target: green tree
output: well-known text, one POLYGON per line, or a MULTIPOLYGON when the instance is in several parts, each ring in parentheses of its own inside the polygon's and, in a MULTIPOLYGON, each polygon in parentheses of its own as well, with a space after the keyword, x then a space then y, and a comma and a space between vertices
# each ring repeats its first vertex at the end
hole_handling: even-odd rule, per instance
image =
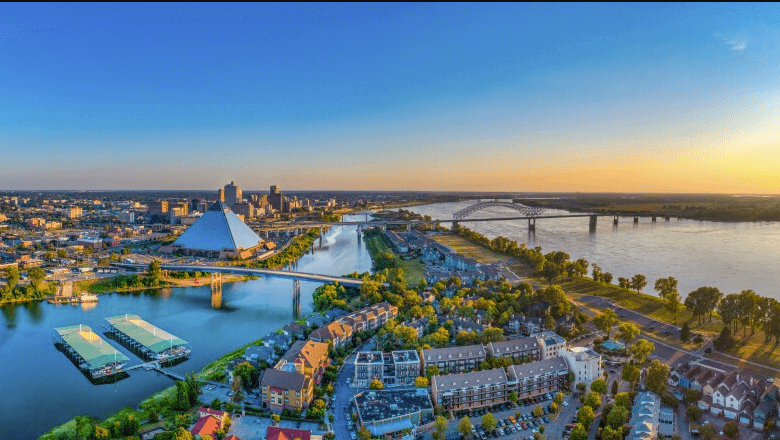
POLYGON ((617 406, 622 406, 625 408, 630 409, 632 405, 631 397, 630 397, 629 393, 623 392, 615 395, 615 400, 614 405, 617 406))
POLYGON ((363 427, 358 431, 358 438, 361 440, 371 440, 372 436, 370 431, 367 428, 363 427))
POLYGON ((730 439, 735 439, 739 437, 739 429, 736 421, 733 420, 726 423, 723 428, 723 431, 726 437, 730 439))
POLYGON ((607 425, 602 430, 600 434, 600 440, 623 440, 623 432, 622 428, 615 429, 611 426, 607 425))
POLYGON ((63 259, 67 257, 67 251, 64 249, 59 249, 57 252, 57 257, 63 259))
POLYGON ((508 396, 508 400, 514 403, 517 403, 518 399, 517 393, 514 390, 510 392, 508 396))
POLYGON ((689 405, 687 409, 686 410, 686 415, 689 420, 693 422, 697 422, 701 419, 702 411, 698 406, 694 405, 689 405))
POLYGON ((5 276, 7 280, 7 285, 9 289, 13 289, 18 283, 20 279, 19 269, 15 266, 9 266, 5 268, 5 276))
POLYGON ((634 324, 630 322, 624 322, 619 325, 618 330, 618 338, 623 341, 626 347, 628 347, 631 341, 632 341, 639 335, 640 331, 638 327, 634 324))
POLYGON ((683 325, 680 332, 680 338, 683 342, 687 342, 690 340, 691 336, 691 332, 689 324, 687 322, 683 324, 683 325))
POLYGON ((623 367, 622 374, 622 379, 628 382, 633 385, 637 383, 640 377, 640 372, 639 368, 633 365, 628 364, 623 367))
POLYGON ((482 335, 482 339, 483 343, 487 343, 496 342, 501 339, 503 335, 503 331, 501 328, 493 327, 489 327, 483 331, 482 335))
POLYGON ((600 407, 602 403, 600 394, 596 392, 590 391, 592 392, 588 392, 584 401, 584 405, 591 407, 595 411, 600 407))
POLYGON ((149 278, 153 281, 157 281, 158 283, 161 278, 162 272, 160 262, 157 260, 153 260, 148 267, 148 274, 149 278))
POLYGON ((662 396, 666 390, 666 383, 669 373, 669 367, 657 360, 652 360, 649 366, 645 379, 645 384, 648 389, 662 396))
POLYGON ((418 388, 427 388, 429 383, 428 379, 424 376, 420 376, 415 379, 415 387, 418 388))
POLYGON ((29 270, 28 272, 28 276, 32 284, 36 290, 40 290, 43 282, 46 276, 46 273, 40 267, 36 267, 29 270))
POLYGON ((654 343, 649 341, 645 339, 639 339, 632 347, 631 345, 630 351, 633 356, 639 364, 643 364, 648 356, 652 353, 655 349, 654 343))
POLYGON ((554 396, 554 402, 559 405, 561 405, 563 402, 565 398, 565 396, 563 393, 559 392, 554 396))
POLYGON ((700 426, 699 430, 700 436, 705 440, 713 440, 719 438, 713 425, 711 424, 700 426))
POLYGON ((435 430, 433 434, 435 439, 442 440, 444 439, 448 426, 448 422, 446 418, 442 416, 438 416, 435 420, 434 424, 435 430))
POLYGON ((595 380, 591 382, 590 386, 590 390, 599 394, 606 394, 607 390, 607 387, 606 382, 604 379, 600 378, 595 380))
POLYGON ((495 430, 497 425, 497 421, 493 414, 490 412, 486 413, 488 414, 483 415, 481 420, 483 429, 487 431, 491 431, 495 430))
POLYGON ((538 417, 536 418, 543 416, 544 412, 543 407, 542 409, 541 405, 537 405, 533 408, 532 412, 534 417, 538 417))
POLYGON ((244 362, 238 365, 233 369, 233 374, 240 377, 244 388, 247 389, 251 389, 257 386, 257 381, 259 377, 259 372, 258 374, 257 369, 248 362, 244 362))
POLYGON ((664 299, 665 307, 669 312, 673 314, 676 323, 677 313, 681 304, 680 301, 680 296, 677 289, 678 281, 673 277, 669 277, 667 278, 661 278, 656 280, 654 288, 659 294, 660 297, 664 299))
POLYGON ((589 428, 595 417, 594 412, 592 407, 587 405, 580 408, 577 412, 577 422, 587 428, 589 428))
POLYGON ((173 439, 176 440, 193 440, 194 438, 192 434, 183 427, 179 426, 174 432, 174 435, 173 439))
POLYGON ((434 365, 430 365, 426 367, 426 376, 429 380, 434 376, 439 375, 440 372, 438 366, 434 365))
POLYGON ((598 314, 593 320, 594 323, 598 329, 606 333, 608 338, 610 336, 610 332, 613 326, 618 323, 618 318, 616 313, 611 309, 605 309, 603 313, 598 314))
POLYGON ((472 424, 468 416, 463 416, 460 420, 458 424, 458 432, 464 437, 466 437, 471 434, 472 424))
POLYGON ((109 430, 96 424, 94 426, 94 430, 93 437, 97 440, 109 440, 110 438, 110 434, 109 430))
POLYGON ((271 417, 274 424, 274 425, 278 425, 279 421, 280 423, 281 417, 277 414, 272 414, 271 417))
POLYGON ((609 426, 616 430, 622 428, 623 425, 627 423, 628 419, 628 411, 625 407, 621 406, 613 406, 609 413, 607 418, 607 422, 609 426))
POLYGON ((370 382, 369 387, 370 390, 382 390, 384 386, 382 382, 379 380, 375 378, 370 382))
POLYGON ((638 292, 642 292, 641 291, 647 284, 646 278, 644 275, 640 274, 635 274, 631 279, 630 284, 631 288, 632 288, 638 292))
POLYGON ((581 423, 577 423, 572 430, 570 434, 570 440, 588 440, 588 432, 586 427, 581 423))

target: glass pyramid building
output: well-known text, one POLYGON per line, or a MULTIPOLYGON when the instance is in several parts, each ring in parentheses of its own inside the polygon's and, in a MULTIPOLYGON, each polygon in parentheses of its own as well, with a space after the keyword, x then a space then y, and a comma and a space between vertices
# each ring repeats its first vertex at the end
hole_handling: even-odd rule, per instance
POLYGON ((247 258, 258 248, 263 245, 263 240, 234 213, 221 202, 217 201, 170 246, 170 251, 182 250, 190 254, 199 255, 216 258, 247 258))

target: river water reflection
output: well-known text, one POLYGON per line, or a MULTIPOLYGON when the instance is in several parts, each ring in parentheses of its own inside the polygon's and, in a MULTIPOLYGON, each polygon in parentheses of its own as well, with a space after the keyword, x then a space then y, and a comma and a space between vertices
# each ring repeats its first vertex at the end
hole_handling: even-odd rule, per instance
MULTIPOLYGON (((541 219, 537 221, 535 234, 529 234, 526 220, 465 223, 462 225, 492 238, 503 236, 532 247, 541 246, 544 253, 561 250, 569 253, 572 259, 585 258, 590 262, 599 264, 603 271, 611 272, 616 277, 629 277, 638 273, 644 274, 649 280, 644 292, 653 293, 652 286, 657 278, 673 276, 679 280, 679 292, 683 298, 691 291, 702 286, 714 286, 727 293, 751 289, 760 295, 780 299, 780 222, 724 223, 688 220, 665 222, 661 217, 655 224, 648 218, 642 218, 636 226, 631 217, 620 218, 618 226, 614 227, 610 218, 600 216, 596 232, 589 233, 588 217, 565 219, 541 219)), ((476 201, 415 206, 407 209, 437 219, 451 219, 453 212, 471 205, 476 201)), ((495 218, 517 216, 517 211, 498 207, 483 210, 473 214, 473 218, 495 218)), ((564 211, 550 210, 544 214, 568 214, 564 211)))
MULTIPOLYGON (((141 293, 102 295, 98 304, 77 306, 36 303, 1 307, 0 333, 0 438, 34 438, 77 415, 87 414, 102 418, 128 406, 133 407, 150 395, 172 385, 172 380, 144 370, 130 372, 130 377, 113 384, 92 385, 67 357, 53 346, 53 328, 77 324, 86 324, 96 330, 103 328, 105 317, 133 313, 189 342, 192 349, 191 359, 171 368, 178 373, 197 371, 225 353, 259 338, 294 320, 292 303, 293 281, 273 278, 261 278, 253 281, 224 284, 220 304, 212 303, 210 286, 154 290, 141 293)), ((371 260, 363 242, 358 240, 355 227, 336 227, 325 234, 322 247, 315 240, 315 253, 303 256, 294 267, 297 271, 336 275, 370 270, 371 260)), ((312 311, 312 292, 320 283, 301 282, 301 313, 306 314, 312 311)), ((130 365, 141 362, 136 355, 111 340, 114 346, 131 358, 130 365)))

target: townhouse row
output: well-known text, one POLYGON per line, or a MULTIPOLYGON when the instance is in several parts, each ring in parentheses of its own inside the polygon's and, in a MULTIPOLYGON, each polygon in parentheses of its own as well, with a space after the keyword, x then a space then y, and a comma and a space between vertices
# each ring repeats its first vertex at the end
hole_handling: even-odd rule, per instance
MULTIPOLYGON (((314 386, 319 383, 330 360, 328 355, 329 341, 337 348, 349 341, 354 333, 371 329, 376 329, 389 320, 397 316, 397 308, 384 302, 342 316, 330 315, 336 320, 326 323, 311 333, 308 340, 297 340, 273 367, 265 370, 260 382, 260 391, 262 406, 276 412, 286 409, 299 411, 307 407, 313 399, 314 386)), ((291 328, 280 335, 272 335, 266 338, 270 348, 277 346, 284 348, 288 347, 286 338, 302 337, 301 328, 291 328)), ((259 349, 247 355, 265 361, 273 360, 271 354, 259 349)))
POLYGON ((668 381, 669 385, 676 387, 701 391, 702 395, 697 404, 702 411, 707 411, 715 415, 721 415, 728 420, 736 420, 739 424, 759 430, 763 430, 769 418, 777 415, 777 405, 779 392, 778 387, 768 380, 755 378, 738 371, 727 372, 702 365, 694 365, 687 369, 671 371, 668 381))

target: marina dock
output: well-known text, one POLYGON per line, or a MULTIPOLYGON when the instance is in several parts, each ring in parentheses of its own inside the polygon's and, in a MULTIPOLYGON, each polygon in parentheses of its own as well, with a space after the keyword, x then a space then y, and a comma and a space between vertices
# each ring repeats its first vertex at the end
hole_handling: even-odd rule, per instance
POLYGON ((128 348, 138 353, 149 360, 165 363, 185 358, 192 352, 186 347, 187 342, 145 321, 137 315, 128 314, 106 318, 108 324, 106 328, 107 332, 128 348))
POLYGON ((129 358, 117 350, 87 326, 82 324, 55 329, 55 343, 59 344, 67 356, 84 372, 92 379, 98 379, 122 373, 125 365, 129 358))

